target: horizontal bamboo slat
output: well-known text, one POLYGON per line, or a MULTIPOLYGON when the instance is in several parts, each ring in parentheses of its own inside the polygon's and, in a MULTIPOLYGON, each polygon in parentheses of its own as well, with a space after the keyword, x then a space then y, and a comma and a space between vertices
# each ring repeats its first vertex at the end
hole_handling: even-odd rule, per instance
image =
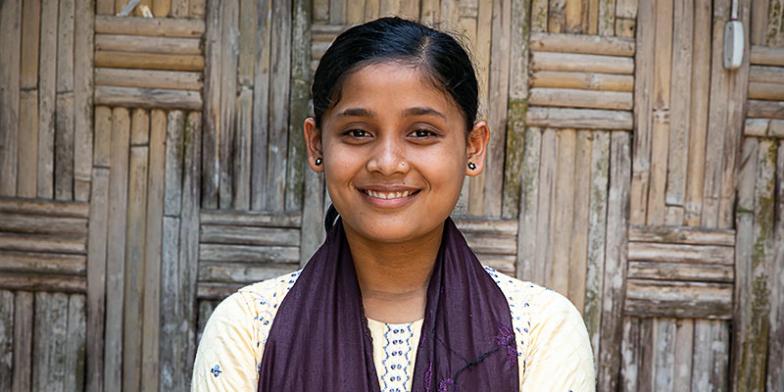
POLYGON ((644 242, 629 242, 628 247, 628 260, 634 260, 678 262, 714 263, 728 265, 734 264, 734 248, 725 246, 680 244, 644 242))
POLYGON ((548 52, 575 53, 601 55, 633 57, 635 53, 635 41, 631 39, 619 37, 590 35, 543 33, 536 32, 531 34, 530 39, 530 50, 535 51, 548 52))
POLYGON ((607 74, 578 72, 540 71, 532 74, 529 80, 531 87, 538 88, 555 88, 578 89, 629 92, 633 92, 634 86, 634 77, 630 75, 607 74))
POLYGON ((694 227, 676 226, 660 226, 638 225, 630 225, 628 233, 629 241, 648 242, 674 243, 685 244, 718 245, 731 247, 735 245, 735 231, 731 229, 715 229, 694 227))
POLYGON ((526 120, 528 126, 547 128, 566 128, 589 129, 612 130, 629 130, 633 129, 633 120, 632 113, 627 111, 619 111, 588 109, 554 108, 537 107, 530 107, 527 113, 526 120))
POLYGON ((133 35, 96 34, 95 39, 95 50, 100 51, 109 51, 154 53, 169 54, 198 55, 202 53, 200 38, 157 37, 133 35))
POLYGON ((301 225, 301 214, 297 212, 295 213, 271 213, 250 211, 217 210, 207 209, 201 209, 200 219, 201 225, 231 225, 248 226, 271 227, 282 227, 299 228, 301 225))
POLYGON ((122 68, 96 68, 94 73, 95 77, 95 85, 100 86, 147 88, 200 91, 203 87, 203 77, 201 72, 194 72, 128 69, 122 68))
POLYGON ((534 88, 530 90, 529 105, 542 106, 571 107, 584 108, 618 110, 631 110, 633 106, 633 94, 629 92, 601 91, 569 89, 559 88, 534 88))
POLYGON ((732 283, 734 279, 734 267, 730 265, 695 263, 661 262, 630 261, 627 272, 627 278, 663 280, 688 281, 721 282, 732 283))
POLYGON ((23 273, 11 273, 5 272, 0 275, 0 289, 4 290, 37 291, 50 291, 73 293, 86 293, 86 277, 82 276, 64 275, 46 275, 23 273))
POLYGON ((201 244, 199 247, 199 261, 259 263, 298 263, 299 259, 299 247, 263 246, 231 245, 211 244, 201 244))
POLYGON ((59 235, 23 234, 0 232, 0 249, 6 250, 28 252, 42 252, 55 253, 78 254, 86 254, 86 235, 59 235))
POLYGON ((8 232, 38 234, 72 234, 84 236, 87 232, 87 220, 82 218, 61 217, 46 215, 39 215, 19 214, 0 212, 0 232, 8 232))
POLYGON ((55 217, 70 217, 87 219, 89 211, 89 204, 85 202, 80 202, 60 201, 36 199, 10 198, 0 197, 0 212, 6 212, 18 214, 45 215, 55 217))
POLYGON ((587 72, 617 74, 625 74, 630 75, 634 73, 634 58, 610 56, 566 53, 540 52, 533 52, 531 56, 531 71, 555 71, 578 72, 587 72))
POLYGON ((95 104, 118 107, 128 107, 152 109, 154 108, 169 109, 176 109, 199 110, 202 108, 202 98, 200 92, 180 90, 123 87, 105 86, 96 86, 95 91, 95 104))
POLYGON ((267 246, 277 245, 280 246, 300 246, 300 232, 298 229, 282 228, 275 228, 244 226, 218 225, 201 225, 200 240, 201 243, 231 244, 244 245, 267 246))
POLYGON ((200 55, 166 54, 156 53, 136 53, 112 51, 95 51, 95 67, 121 68, 163 70, 178 71, 202 71, 204 68, 204 57, 200 55))
POLYGON ((0 250, 0 271, 25 273, 46 274, 85 275, 86 271, 86 256, 77 254, 66 254, 35 252, 25 252, 0 250))
POLYGON ((744 135, 749 136, 765 137, 784 138, 784 120, 776 120, 756 118, 747 118, 745 122, 744 131, 744 135))
POLYGON ((750 82, 748 90, 748 98, 751 99, 770 100, 779 101, 784 101, 784 85, 766 81, 764 82, 750 82))
POLYGON ((235 292, 240 288, 247 284, 241 283, 231 283, 209 282, 199 282, 197 285, 197 299, 205 299, 222 300, 235 292))
POLYGON ((201 262, 199 268, 198 277, 200 284, 203 282, 212 282, 236 284, 237 283, 248 284, 274 278, 294 271, 300 268, 298 263, 288 264, 278 264, 250 265, 242 263, 227 263, 201 262))
POLYGON ((754 100, 747 100, 747 117, 750 118, 784 119, 784 101, 776 101, 754 100))
POLYGON ((728 283, 713 283, 628 279, 624 309, 624 314, 632 316, 647 317, 705 318, 712 319, 732 319, 733 285, 728 283))
POLYGON ((784 48, 774 48, 762 46, 752 46, 751 49, 750 63, 754 65, 784 66, 784 48))
POLYGON ((750 66, 749 77, 749 82, 758 82, 776 84, 784 84, 784 67, 766 66, 750 66))
POLYGON ((205 22, 201 19, 148 18, 132 17, 121 17, 101 15, 96 15, 95 22, 95 34, 114 34, 165 37, 198 38, 202 36, 205 31, 205 22))

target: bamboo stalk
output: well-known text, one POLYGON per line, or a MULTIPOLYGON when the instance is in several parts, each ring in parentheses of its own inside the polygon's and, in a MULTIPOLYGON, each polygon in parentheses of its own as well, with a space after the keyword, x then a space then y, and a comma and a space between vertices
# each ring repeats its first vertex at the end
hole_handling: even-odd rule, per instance
POLYGON ((588 72, 618 74, 632 74, 634 71, 634 62, 632 58, 624 57, 595 55, 564 53, 540 52, 533 52, 531 71, 557 71, 588 72))
POLYGON ((539 127, 570 128, 614 130, 631 130, 633 127, 633 121, 631 113, 626 111, 597 110, 589 109, 550 108, 539 107, 530 107, 527 113, 527 125, 539 127))
POLYGON ((125 68, 162 70, 183 71, 202 71, 204 68, 204 57, 197 55, 164 54, 142 53, 133 53, 109 51, 95 51, 95 67, 125 68))
POLYGON ((200 93, 192 91, 187 91, 163 89, 99 86, 95 90, 95 101, 96 105, 118 106, 130 107, 174 109, 179 108, 193 110, 199 110, 202 106, 202 98, 200 93))
POLYGON ((199 19, 148 18, 128 17, 121 17, 98 15, 95 19, 95 30, 96 34, 124 34, 145 36, 166 37, 199 38, 205 33, 205 24, 203 20, 199 19))
POLYGON ((762 46, 752 46, 751 49, 750 63, 754 65, 784 66, 784 49, 778 48, 773 48, 762 46))
POLYGON ((99 51, 113 51, 141 53, 180 54, 185 54, 200 55, 202 51, 200 46, 201 42, 200 38, 155 37, 141 37, 137 35, 97 34, 95 36, 95 49, 99 51))
POLYGON ((569 34, 559 34, 531 33, 530 44, 531 51, 587 54, 630 57, 634 56, 635 52, 635 43, 633 39, 614 37, 585 35, 569 34))
POLYGON ((625 92, 633 92, 634 88, 634 77, 630 75, 605 74, 595 73, 573 72, 543 71, 539 71, 532 74, 530 81, 531 87, 537 88, 553 88, 576 89, 599 90, 625 92))
POLYGON ((95 85, 100 86, 131 87, 142 88, 152 88, 181 90, 200 91, 203 86, 202 74, 197 72, 143 70, 114 68, 95 68, 95 85))
POLYGON ((530 92, 529 102, 531 105, 544 106, 576 107, 581 108, 606 109, 619 110, 631 110, 633 105, 633 95, 629 92, 597 91, 593 90, 555 89, 550 88, 532 88, 530 92))

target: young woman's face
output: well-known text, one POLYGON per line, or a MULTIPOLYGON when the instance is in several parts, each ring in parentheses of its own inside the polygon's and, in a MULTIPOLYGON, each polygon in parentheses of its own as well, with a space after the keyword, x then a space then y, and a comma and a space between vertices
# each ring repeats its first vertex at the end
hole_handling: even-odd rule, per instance
POLYGON ((339 102, 324 114, 321 130, 315 129, 315 123, 311 118, 304 124, 311 168, 324 171, 329 194, 347 229, 369 239, 382 242, 404 242, 439 230, 458 200, 465 175, 477 175, 481 171, 489 132, 484 122, 477 122, 467 137, 464 118, 460 109, 445 93, 434 86, 419 69, 413 66, 392 62, 365 66, 348 75, 342 87, 339 102), (319 167, 313 163, 318 156, 324 160, 319 167), (473 171, 466 166, 469 161, 477 165, 473 171))

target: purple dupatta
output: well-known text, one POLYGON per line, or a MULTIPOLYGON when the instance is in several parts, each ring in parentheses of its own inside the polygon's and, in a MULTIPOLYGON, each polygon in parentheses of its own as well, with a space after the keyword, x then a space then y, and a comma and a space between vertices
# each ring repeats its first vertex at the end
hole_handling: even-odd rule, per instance
MULTIPOLYGON (((268 392, 297 391, 325 391, 376 392, 380 390, 373 360, 373 348, 353 263, 342 222, 338 221, 328 234, 326 240, 310 260, 281 304, 272 325, 260 365, 258 391, 268 392)), ((442 241, 428 288, 426 309, 414 370, 412 390, 416 392, 477 391, 519 391, 519 378, 516 348, 509 306, 501 290, 483 268, 452 220, 448 218, 445 223, 442 241)))

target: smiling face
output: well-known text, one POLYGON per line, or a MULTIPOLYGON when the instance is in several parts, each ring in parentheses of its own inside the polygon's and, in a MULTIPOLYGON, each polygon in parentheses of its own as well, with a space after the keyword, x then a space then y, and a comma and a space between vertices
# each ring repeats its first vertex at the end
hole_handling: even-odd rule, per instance
POLYGON ((348 75, 342 85, 339 101, 323 115, 320 129, 316 129, 314 119, 305 121, 305 134, 311 168, 317 171, 324 170, 328 190, 332 201, 342 218, 347 231, 373 241, 389 243, 405 242, 437 233, 457 202, 465 175, 476 175, 481 172, 489 131, 485 123, 480 121, 466 134, 465 119, 459 106, 443 91, 435 87, 419 67, 395 61, 364 66, 348 75), (466 168, 469 160, 478 166, 473 170, 466 168), (313 164, 318 157, 324 158, 322 166, 313 164))

